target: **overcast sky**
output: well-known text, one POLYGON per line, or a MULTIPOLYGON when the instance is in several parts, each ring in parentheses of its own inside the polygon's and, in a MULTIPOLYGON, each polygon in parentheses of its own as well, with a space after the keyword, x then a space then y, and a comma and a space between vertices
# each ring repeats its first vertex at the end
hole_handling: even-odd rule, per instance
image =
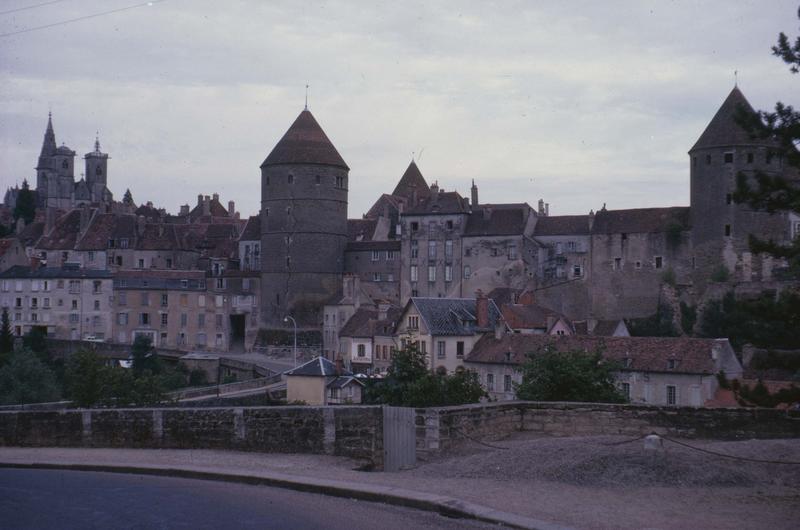
MULTIPOLYGON (((479 185, 481 202, 549 201, 552 215, 588 213, 589 209, 689 205, 688 151, 731 89, 738 69, 740 88, 756 108, 769 109, 778 99, 800 107, 800 78, 769 52, 779 32, 797 35, 797 1, 472 2, 365 2, 167 0, 148 6, 0 38, 0 184, 3 189, 26 178, 35 184, 35 167, 50 108, 58 144, 64 143, 81 155, 92 150, 96 129, 109 161, 109 186, 118 200, 129 187, 137 204, 149 200, 175 213, 180 204, 196 202, 197 194, 220 193, 222 201, 234 200, 244 216, 257 213, 260 201, 260 164, 302 109, 306 82, 310 85, 309 107, 350 167, 349 217, 360 217, 383 192, 390 193, 415 152, 425 179, 468 195, 471 178, 479 185)), ((43 0, 1 0, 0 33, 8 33, 129 6, 138 0, 65 0, 8 14, 8 10, 40 4, 43 0)))

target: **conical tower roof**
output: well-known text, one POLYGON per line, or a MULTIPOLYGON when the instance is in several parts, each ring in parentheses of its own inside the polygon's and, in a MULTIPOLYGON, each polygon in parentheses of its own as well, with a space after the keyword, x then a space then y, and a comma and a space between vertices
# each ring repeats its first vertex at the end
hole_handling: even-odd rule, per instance
POLYGON ((750 134, 735 120, 739 108, 750 114, 756 114, 756 112, 736 85, 723 103, 693 147, 690 152, 698 149, 744 145, 776 145, 768 139, 751 138, 750 134))
POLYGON ((39 156, 50 156, 56 152, 57 148, 53 127, 52 122, 52 116, 50 112, 48 115, 48 121, 41 152, 39 156))
POLYGON ((415 190, 419 198, 429 195, 430 189, 414 160, 412 160, 391 195, 411 198, 415 190))
POLYGON ((314 164, 335 166, 350 170, 349 168, 308 109, 302 111, 288 130, 262 163, 261 167, 272 165, 293 164, 314 164))

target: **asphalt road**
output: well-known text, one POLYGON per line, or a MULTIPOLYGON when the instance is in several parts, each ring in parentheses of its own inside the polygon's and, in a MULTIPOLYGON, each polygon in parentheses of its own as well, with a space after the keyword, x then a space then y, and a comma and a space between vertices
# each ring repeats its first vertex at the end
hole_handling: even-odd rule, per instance
POLYGON ((448 519, 433 513, 355 500, 339 498, 269 487, 167 477, 75 471, 0 469, 0 527, 11 529, 225 529, 374 529, 405 530, 421 528, 440 529, 475 528, 496 528, 490 525, 472 521, 448 519))

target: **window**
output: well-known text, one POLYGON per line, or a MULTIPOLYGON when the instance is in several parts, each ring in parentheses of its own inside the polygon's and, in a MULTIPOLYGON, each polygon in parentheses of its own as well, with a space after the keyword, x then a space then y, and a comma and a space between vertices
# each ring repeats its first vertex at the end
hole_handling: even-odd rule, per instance
POLYGON ((451 240, 446 240, 445 243, 445 257, 451 259, 453 255, 453 241, 451 240))
POLYGON ((451 230, 453 229, 453 221, 451 220, 447 220, 446 223, 446 229, 451 230))
POLYGON ((411 265, 410 268, 410 281, 413 282, 417 282, 418 280, 418 269, 417 265, 411 265))
MULTIPOLYGON (((490 255, 493 257, 497 257, 499 254, 499 252, 497 248, 492 248, 490 252, 490 255)), ((560 242, 559 245, 559 249, 558 253, 560 254, 560 242)))
POLYGON ((102 282, 97 280, 96 280, 94 281, 93 282, 93 293, 97 294, 102 292, 102 282))
POLYGON ((95 254, 94 251, 89 251, 88 254, 88 261, 93 262, 95 258, 95 254))
POLYGON ((676 359, 668 359, 667 366, 668 370, 673 370, 677 368, 678 364, 678 360, 676 359))
POLYGON ((492 373, 487 373, 486 378, 486 383, 487 391, 494 391, 494 374, 492 373))
POLYGON ((173 261, 171 258, 167 258, 166 261, 166 268, 171 269, 173 266, 173 261))
POLYGON ((514 260, 518 259, 517 247, 515 244, 511 244, 508 248, 508 259, 510 260, 514 260))
POLYGON ((436 266, 428 266, 428 281, 431 282, 435 282, 436 280, 436 266))
POLYGON ((99 311, 100 309, 100 302, 99 300, 95 300, 94 303, 94 309, 95 311, 99 311))
POLYGON ((293 184, 294 180, 294 176, 292 174, 288 174, 287 180, 288 184, 293 184))
POLYGON ((506 392, 510 392, 512 391, 512 387, 511 376, 510 374, 505 374, 504 377, 504 391, 506 392))
POLYGON ((380 260, 380 256, 381 252, 379 251, 372 251, 371 258, 371 259, 373 262, 378 261, 380 260))
POLYGON ((126 238, 121 238, 119 241, 119 247, 123 249, 124 249, 128 248, 129 244, 129 240, 126 238))
POLYGON ((38 321, 38 317, 37 313, 32 313, 31 312, 30 319, 32 322, 36 322, 38 321))
POLYGON ((316 175, 315 177, 315 181, 316 185, 320 185, 321 183, 321 177, 320 175, 316 175))
POLYGON ((418 241, 416 240, 412 240, 410 241, 411 251, 411 258, 417 258, 418 256, 418 241))
POLYGON ((754 161, 754 157, 753 153, 747 153, 747 162, 748 164, 752 164, 754 161))
POLYGON ((161 316, 161 326, 167 326, 168 324, 168 313, 162 313, 161 316))
POLYGON ((215 298, 215 303, 216 307, 222 307, 223 305, 223 296, 219 295, 216 295, 215 298))
POLYGON ((180 326, 182 327, 186 327, 187 325, 188 319, 188 315, 185 313, 181 313, 180 320, 180 326))
POLYGON ((380 282, 381 280, 381 274, 380 272, 377 272, 373 273, 373 281, 376 282, 380 282))
POLYGON ((34 297, 31 300, 31 308, 36 309, 38 306, 38 298, 34 297))
POLYGON ((661 269, 663 266, 663 258, 660 256, 655 256, 654 260, 655 262, 655 268, 657 269, 661 269))
POLYGON ((666 399, 668 405, 677 405, 677 387, 674 385, 666 385, 666 399))
POLYGON ((365 357, 366 355, 366 349, 364 344, 358 344, 357 347, 357 356, 361 358, 365 357))
POLYGON ((200 313, 199 315, 198 313, 198 327, 200 328, 204 328, 205 324, 205 315, 204 313, 200 313))
POLYGON ((223 326, 223 315, 221 314, 216 314, 215 316, 215 320, 216 328, 220 330, 223 326))
POLYGON ((727 164, 732 164, 733 162, 733 153, 731 152, 728 152, 724 153, 724 163, 727 164))
POLYGON ((728 205, 732 204, 732 194, 728 193, 727 195, 726 193, 725 200, 726 204, 728 205))
POLYGON ((205 307, 206 303, 205 295, 198 295, 197 301, 199 307, 205 307))
POLYGON ((614 270, 620 270, 622 269, 622 265, 621 258, 614 258, 613 267, 614 270))
POLYGON ((456 346, 456 357, 459 358, 463 358, 464 354, 464 341, 457 341, 456 346))
POLYGON ((471 275, 471 268, 469 265, 465 265, 463 269, 463 273, 464 279, 469 279, 471 275))
POLYGON ((621 387, 620 389, 622 394, 624 396, 626 400, 630 401, 630 383, 624 382, 620 385, 621 387))
POLYGON ((446 345, 445 341, 437 341, 437 357, 438 359, 442 359, 446 358, 446 345))
POLYGON ((338 188, 345 188, 345 184, 344 177, 340 176, 336 176, 335 179, 335 186, 338 188))
POLYGON ((411 231, 414 232, 419 230, 419 223, 417 222, 412 222, 410 223, 411 231))
POLYGON ((167 307, 168 305, 168 294, 164 293, 165 294, 161 294, 161 306, 163 307, 167 307))
POLYGON ((225 287, 225 279, 223 278, 217 278, 216 281, 216 289, 224 289, 225 287))
POLYGON ((410 329, 418 329, 419 327, 419 316, 414 315, 410 315, 408 318, 408 323, 407 327, 410 329))
POLYGON ((43 307, 46 308, 50 308, 50 298, 44 298, 43 301, 43 307))
POLYGON ((141 305, 144 306, 149 306, 149 292, 143 292, 140 294, 141 298, 141 305))
POLYGON ((149 313, 140 313, 139 318, 139 324, 145 326, 150 324, 150 322, 149 313))
POLYGON ((772 159, 774 155, 772 152, 767 152, 766 157, 766 164, 770 165, 772 161, 772 159))
POLYGON ((577 264, 573 266, 573 276, 574 278, 578 278, 582 276, 582 266, 577 264))
POLYGON ((123 291, 119 292, 118 293, 118 305, 123 306, 127 305, 127 293, 123 291))
POLYGON ((724 227, 724 235, 728 237, 731 235, 731 226, 730 224, 726 224, 724 227))
POLYGON ((69 292, 72 293, 80 293, 81 289, 81 282, 78 280, 70 280, 69 283, 69 292))
POLYGON ((637 260, 635 263, 635 267, 638 271, 639 270, 642 268, 642 262, 637 260))
POLYGON ((388 261, 392 261, 395 259, 395 255, 396 255, 395 251, 387 251, 386 254, 386 260, 388 261))
POLYGON ((393 273, 387 273, 386 280, 388 282, 392 282, 394 281, 394 277, 393 273))
POLYGON ((140 259, 137 260, 138 268, 143 269, 145 265, 144 266, 145 260, 140 258, 140 259))
POLYGON ((206 334, 204 333, 198 333, 196 339, 196 345, 201 347, 206 345, 206 334))
POLYGON ((77 310, 78 308, 78 301, 74 299, 72 300, 71 301, 71 309, 73 310, 77 310))
POLYGON ((444 280, 446 281, 444 282, 451 282, 452 280, 452 266, 450 265, 446 265, 444 270, 445 276, 444 280))
POLYGON ((428 257, 431 258, 436 258, 437 252, 437 242, 435 241, 429 241, 428 244, 428 257))
POLYGON ((68 161, 66 160, 65 159, 62 163, 62 168, 64 169, 68 169, 69 167, 68 161))
POLYGON ((117 316, 117 324, 121 326, 126 326, 128 323, 128 314, 126 313, 118 313, 117 316))
POLYGON ((709 165, 711 164, 711 155, 706 155, 706 164, 709 165))

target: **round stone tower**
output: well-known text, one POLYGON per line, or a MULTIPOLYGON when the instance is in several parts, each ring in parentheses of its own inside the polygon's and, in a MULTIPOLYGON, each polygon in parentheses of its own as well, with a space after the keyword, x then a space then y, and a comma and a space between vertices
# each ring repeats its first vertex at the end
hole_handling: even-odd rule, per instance
POLYGON ((261 321, 267 329, 293 327, 283 321, 287 315, 296 319, 298 326, 318 328, 321 324, 322 307, 340 288, 344 262, 344 251, 347 240, 347 197, 349 168, 307 108, 298 117, 261 165, 261 184, 262 194, 261 217, 262 276, 261 321))
POLYGON ((772 266, 768 259, 750 253, 747 236, 754 234, 763 239, 782 240, 786 231, 786 218, 753 210, 745 204, 736 204, 733 199, 738 174, 752 178, 758 173, 773 175, 783 173, 783 163, 777 143, 770 139, 753 138, 738 122, 739 113, 754 115, 754 110, 738 87, 734 87, 689 153, 690 157, 690 190, 692 241, 695 285, 701 288, 710 280, 721 281, 727 276, 731 281, 742 282, 769 280, 772 266))

